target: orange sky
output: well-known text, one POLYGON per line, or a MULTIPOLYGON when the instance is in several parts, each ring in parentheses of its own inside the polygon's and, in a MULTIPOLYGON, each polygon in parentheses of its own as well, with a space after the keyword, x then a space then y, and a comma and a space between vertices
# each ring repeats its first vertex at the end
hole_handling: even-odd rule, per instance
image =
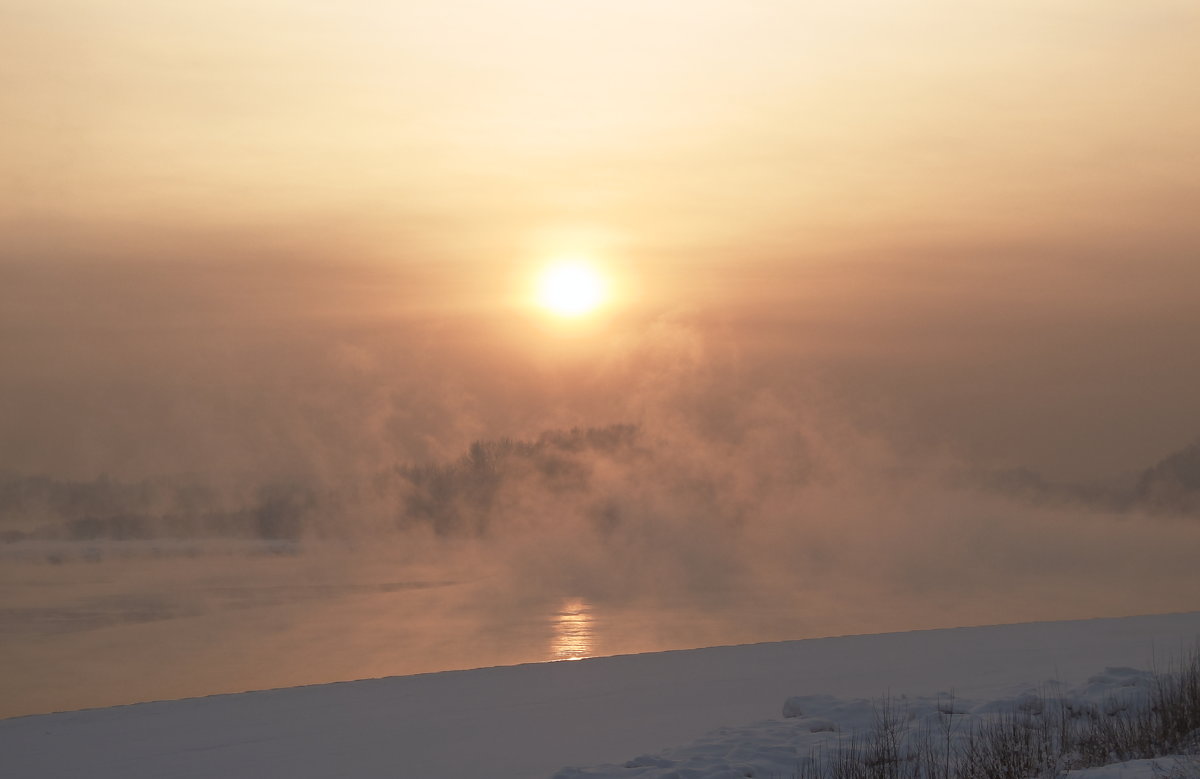
POLYGON ((6 366, 0 396, 0 467, 87 473, 151 468, 182 439, 197 439, 195 469, 226 455, 328 443, 341 429, 378 429, 375 400, 413 395, 399 406, 459 399, 387 428, 413 457, 472 437, 647 413, 645 404, 619 402, 655 387, 662 364, 685 364, 720 397, 765 387, 787 397, 813 385, 891 436, 947 445, 969 457, 1081 476, 1138 467, 1198 435, 1200 214, 1200 9, 1191 0, 1015 0, 1011 2, 656 2, 532 0, 392 3, 244 0, 186 4, 141 0, 0 0, 0 181, 0 353, 6 366), (527 305, 536 268, 560 254, 587 255, 612 278, 613 303, 600 317, 564 329, 527 305), (260 419, 264 387, 296 406, 262 433, 244 432, 246 418, 260 419), (304 415, 309 399, 339 421, 301 435, 281 432, 304 415))

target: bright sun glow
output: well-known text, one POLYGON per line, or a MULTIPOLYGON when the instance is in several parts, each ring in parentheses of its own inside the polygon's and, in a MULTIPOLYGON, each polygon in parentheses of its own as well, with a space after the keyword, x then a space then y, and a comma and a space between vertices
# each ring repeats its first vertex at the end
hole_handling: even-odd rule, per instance
POLYGON ((603 303, 606 295, 606 285, 602 277, 587 263, 576 260, 557 262, 547 268, 541 276, 538 291, 538 302, 545 308, 561 316, 573 317, 588 313, 603 303))

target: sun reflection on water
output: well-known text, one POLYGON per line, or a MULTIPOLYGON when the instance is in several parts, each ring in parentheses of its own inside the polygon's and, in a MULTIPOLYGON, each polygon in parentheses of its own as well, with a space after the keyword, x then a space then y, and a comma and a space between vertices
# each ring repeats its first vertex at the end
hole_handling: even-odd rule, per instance
POLYGON ((555 633, 551 645, 551 657, 555 660, 573 660, 588 657, 593 651, 595 622, 588 604, 579 598, 565 601, 554 618, 555 633))

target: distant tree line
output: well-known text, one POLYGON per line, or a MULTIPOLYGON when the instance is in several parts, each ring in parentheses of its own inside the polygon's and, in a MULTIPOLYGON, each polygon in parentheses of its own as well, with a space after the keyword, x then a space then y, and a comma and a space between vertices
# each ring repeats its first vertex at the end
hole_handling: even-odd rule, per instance
MULTIPOLYGON (((528 490, 553 494, 582 493, 590 487, 592 457, 636 454, 639 428, 632 425, 613 425, 605 427, 546 432, 533 442, 508 439, 474 442, 463 456, 449 463, 399 466, 380 477, 379 483, 397 485, 402 497, 398 521, 401 526, 425 524, 439 534, 480 534, 487 531, 495 514, 496 502, 502 488, 519 480, 528 490)), ((611 517, 613 510, 608 503, 596 510, 602 515, 611 517)))
MULTIPOLYGON (((272 540, 298 540, 317 518, 342 509, 351 501, 346 494, 297 481, 265 484, 241 505, 227 505, 227 499, 211 487, 189 481, 169 480, 122 482, 103 476, 86 482, 0 472, 0 542, 13 543, 28 540, 118 541, 169 538, 250 538, 272 540)), ((392 501, 397 530, 424 524, 440 535, 481 534, 489 528, 501 487, 518 479, 531 480, 538 488, 559 492, 585 489, 590 479, 589 458, 601 454, 612 456, 635 449, 638 430, 630 424, 547 432, 531 441, 504 439, 474 442, 462 456, 448 463, 400 464, 380 472, 371 484, 375 498, 392 501)), ((353 493, 357 485, 346 485, 344 492, 353 493)))
POLYGON ((1039 504, 1060 505, 1079 505, 1100 510, 1124 512, 1131 511, 1200 517, 1200 440, 1146 468, 1122 482, 1076 484, 1051 481, 1031 469, 1019 468, 977 474, 969 481, 974 485, 1039 504))
MULTIPOLYGON (((320 523, 323 533, 353 512, 355 496, 365 495, 376 506, 383 505, 397 531, 422 526, 442 536, 480 535, 494 530, 507 514, 504 502, 524 498, 533 505, 550 505, 556 498, 575 497, 575 508, 602 530, 622 522, 626 497, 594 489, 593 469, 603 459, 633 467, 652 456, 637 425, 618 424, 604 427, 549 431, 532 440, 499 439, 475 441, 459 458, 441 463, 399 464, 383 469, 366 485, 336 485, 331 488, 298 481, 266 483, 235 504, 213 487, 184 480, 122 482, 103 476, 86 482, 0 472, 0 544, 42 539, 87 541, 174 538, 243 538, 296 541, 320 523)), ((1134 510, 1200 516, 1200 445, 1199 441, 1146 469, 1128 486, 1055 484, 1028 470, 994 472, 972 481, 972 485, 1038 503, 1070 503, 1111 510, 1134 510)))
POLYGON ((255 499, 245 506, 226 507, 217 492, 203 485, 165 481, 118 482, 104 475, 92 481, 70 481, 41 476, 0 475, 0 542, 12 543, 24 540, 142 540, 162 538, 203 538, 222 537, 276 539, 296 539, 301 534, 304 515, 318 503, 314 492, 300 484, 269 484, 258 489, 255 499))

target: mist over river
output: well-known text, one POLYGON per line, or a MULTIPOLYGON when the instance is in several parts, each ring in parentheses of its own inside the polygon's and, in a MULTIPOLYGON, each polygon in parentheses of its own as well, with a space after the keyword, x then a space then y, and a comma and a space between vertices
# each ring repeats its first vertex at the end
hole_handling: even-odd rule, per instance
POLYGON ((380 469, 356 478, 299 480, 237 492, 203 483, 8 477, 0 513, 0 715, 7 716, 365 678, 608 655, 861 633, 1195 610, 1200 581, 1194 550, 1200 547, 1200 525, 1184 501, 1172 512, 1133 493, 1124 498, 968 479, 962 470, 799 422, 788 408, 768 407, 766 422, 704 437, 685 428, 649 430, 628 425, 545 433, 538 440, 477 441, 458 459, 380 469))

